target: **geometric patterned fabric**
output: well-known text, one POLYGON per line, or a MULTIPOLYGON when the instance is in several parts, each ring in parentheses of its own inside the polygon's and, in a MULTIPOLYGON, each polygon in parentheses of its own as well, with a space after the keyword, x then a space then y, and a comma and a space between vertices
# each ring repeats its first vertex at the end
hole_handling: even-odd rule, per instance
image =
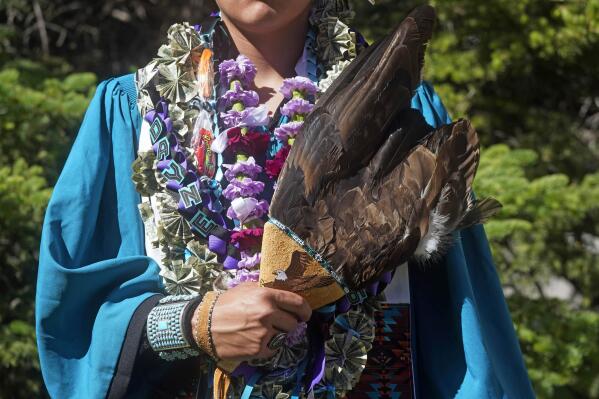
POLYGON ((410 325, 409 304, 391 304, 381 303, 381 310, 375 313, 376 331, 372 349, 368 352, 367 363, 358 383, 345 397, 345 399, 412 399, 413 391, 410 334, 410 325))

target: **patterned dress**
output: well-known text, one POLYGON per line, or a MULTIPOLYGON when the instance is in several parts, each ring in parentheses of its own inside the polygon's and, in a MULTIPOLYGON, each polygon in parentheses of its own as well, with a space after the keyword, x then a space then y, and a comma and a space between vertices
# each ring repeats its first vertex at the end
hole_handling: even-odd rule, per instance
POLYGON ((346 395, 346 399, 409 399, 413 398, 411 341, 410 336, 410 319, 409 304, 391 304, 383 303, 380 310, 375 313, 375 338, 372 349, 368 353, 367 365, 354 389, 346 395))

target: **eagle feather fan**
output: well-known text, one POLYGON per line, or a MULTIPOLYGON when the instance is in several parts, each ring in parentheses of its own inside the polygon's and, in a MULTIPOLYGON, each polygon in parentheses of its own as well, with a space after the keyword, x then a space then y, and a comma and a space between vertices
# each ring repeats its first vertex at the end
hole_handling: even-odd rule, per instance
MULTIPOLYGON (((284 224, 327 260, 351 290, 360 289, 394 267, 412 259, 427 260, 442 253, 450 244, 453 231, 485 220, 499 209, 499 203, 491 198, 478 202, 473 199, 472 184, 479 160, 479 145, 477 133, 468 121, 463 120, 435 129, 426 123, 421 113, 410 108, 412 95, 420 81, 426 45, 431 35, 435 14, 432 7, 422 6, 415 9, 393 33, 369 48, 348 66, 319 100, 311 114, 307 117, 284 165, 270 208, 270 216, 284 224)), ((271 223, 267 223, 263 242, 260 281, 265 286, 281 287, 275 276, 285 272, 284 286, 307 297, 313 307, 319 307, 340 297, 344 294, 323 268, 306 265, 305 257, 298 257, 299 245, 288 240, 293 249, 283 250, 285 237, 277 234, 271 223), (306 281, 318 281, 317 286, 307 288, 306 281), (329 281, 330 290, 323 290, 323 281, 329 281)))

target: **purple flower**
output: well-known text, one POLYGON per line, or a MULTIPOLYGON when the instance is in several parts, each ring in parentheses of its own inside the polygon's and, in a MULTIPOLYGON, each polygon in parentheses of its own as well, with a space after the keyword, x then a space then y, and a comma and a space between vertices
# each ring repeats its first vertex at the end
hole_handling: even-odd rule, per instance
POLYGON ((304 96, 311 96, 315 95, 318 89, 316 85, 308 78, 299 76, 289 79, 285 79, 281 88, 280 87, 280 91, 285 97, 289 99, 293 97, 293 91, 299 91, 304 96))
POLYGON ((255 163, 255 159, 253 157, 249 157, 246 161, 238 161, 234 164, 224 164, 221 166, 225 169, 224 176, 229 182, 235 179, 240 176, 245 176, 253 179, 262 171, 262 167, 255 163))
POLYGON ((304 322, 300 322, 294 330, 287 333, 286 337, 285 344, 290 347, 295 345, 301 342, 306 333, 307 325, 308 324, 304 322))
POLYGON ((237 111, 232 109, 224 113, 221 113, 221 119, 224 125, 229 128, 240 126, 263 126, 268 124, 269 118, 267 109, 261 105, 257 107, 249 107, 241 111, 237 111))
POLYGON ((264 200, 259 200, 252 197, 244 198, 240 197, 231 201, 231 205, 228 209, 226 215, 231 219, 236 219, 243 223, 247 220, 253 218, 260 218, 268 212, 269 206, 268 202, 264 200))
POLYGON ((235 103, 240 102, 246 107, 256 107, 259 103, 259 99, 258 95, 255 91, 249 90, 244 90, 242 86, 237 82, 233 86, 233 88, 225 92, 221 98, 224 107, 229 107, 235 103))
POLYGON ((255 181, 249 178, 245 177, 244 178, 232 180, 223 191, 222 193, 227 199, 232 200, 236 198, 243 197, 247 197, 254 196, 260 193, 264 190, 264 183, 260 181, 255 181))
POLYGON ((291 117, 298 114, 305 115, 311 112, 314 106, 314 105, 309 102, 305 100, 300 98, 296 98, 289 101, 281 108, 281 114, 286 116, 291 117))
POLYGON ((255 66, 245 55, 239 55, 235 60, 231 59, 222 61, 219 67, 219 71, 222 85, 227 87, 234 80, 240 80, 242 84, 248 86, 253 82, 257 71, 255 66))
POLYGON ((261 258, 261 253, 259 252, 252 254, 248 252, 244 251, 241 251, 241 258, 239 262, 238 261, 238 266, 239 268, 243 268, 250 269, 260 264, 261 258))
POLYGON ((294 138, 302 127, 303 123, 302 121, 292 121, 281 125, 274 130, 274 134, 277 139, 286 144, 288 138, 294 138))
POLYGON ((260 270, 250 270, 242 268, 235 271, 235 277, 227 281, 227 285, 230 289, 242 283, 247 282, 257 282, 259 278, 260 270))

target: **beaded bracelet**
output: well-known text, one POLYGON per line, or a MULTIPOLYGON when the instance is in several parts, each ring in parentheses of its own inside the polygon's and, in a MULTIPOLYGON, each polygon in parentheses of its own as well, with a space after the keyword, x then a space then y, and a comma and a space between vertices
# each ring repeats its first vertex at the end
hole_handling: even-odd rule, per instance
POLYGON ((162 298, 154 308, 150 312, 147 318, 146 331, 149 343, 153 350, 162 358, 169 361, 179 359, 184 359, 199 354, 189 327, 190 312, 192 312, 201 297, 194 295, 174 295, 162 298))
POLYGON ((194 326, 195 324, 194 338, 199 348, 207 354, 213 359, 218 362, 218 359, 212 336, 211 326, 212 314, 217 300, 221 293, 216 291, 209 291, 203 298, 201 302, 198 306, 198 310, 195 315, 194 326))

